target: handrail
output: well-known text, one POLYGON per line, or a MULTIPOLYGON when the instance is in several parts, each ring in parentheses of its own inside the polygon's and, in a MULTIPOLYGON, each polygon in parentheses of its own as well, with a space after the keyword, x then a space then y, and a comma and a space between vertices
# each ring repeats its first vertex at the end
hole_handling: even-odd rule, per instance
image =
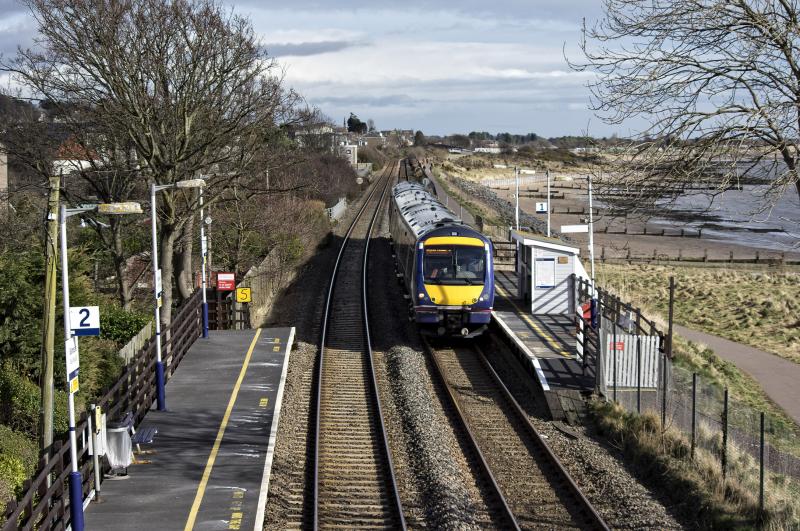
MULTIPOLYGON (((69 501, 67 490, 64 485, 69 469, 66 462, 66 455, 70 450, 70 440, 66 437, 54 443, 48 460, 41 459, 34 474, 24 484, 24 490, 20 497, 9 501, 4 512, 5 520, 2 525, 2 530, 65 528, 69 523, 69 501), (54 475, 52 483, 48 486, 47 479, 54 475)), ((123 368, 119 377, 96 401, 112 417, 122 410, 131 410, 138 425, 155 398, 154 366, 155 360, 155 343, 149 339, 123 368)), ((196 291, 179 308, 171 324, 164 330, 164 349, 172 352, 172 358, 166 372, 171 375, 187 351, 201 334, 200 315, 199 311, 201 300, 200 292, 196 291)), ((93 486, 95 476, 91 472, 94 462, 86 457, 89 448, 82 445, 78 452, 80 467, 83 472, 83 493, 87 493, 93 486)), ((84 412, 77 423, 77 432, 84 432, 88 427, 88 421, 84 412)))

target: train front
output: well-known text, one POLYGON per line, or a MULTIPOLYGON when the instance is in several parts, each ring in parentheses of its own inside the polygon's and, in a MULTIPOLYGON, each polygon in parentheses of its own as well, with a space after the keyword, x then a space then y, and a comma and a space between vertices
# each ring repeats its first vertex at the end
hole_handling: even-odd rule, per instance
POLYGON ((475 337, 486 329, 491 319, 494 297, 494 282, 491 241, 479 233, 463 225, 457 225, 434 230, 422 237, 417 243, 415 277, 415 305, 416 321, 426 332, 441 336, 475 337))

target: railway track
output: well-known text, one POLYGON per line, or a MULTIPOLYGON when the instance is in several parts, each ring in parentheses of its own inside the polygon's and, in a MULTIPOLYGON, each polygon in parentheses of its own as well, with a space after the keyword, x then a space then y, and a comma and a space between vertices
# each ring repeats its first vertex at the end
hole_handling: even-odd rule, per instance
POLYGON ((522 529, 610 529, 583 494, 505 386, 477 345, 438 347, 425 344, 439 378, 443 381, 454 407, 478 451, 494 486, 508 512, 505 517, 511 527, 522 529))
POLYGON ((367 264, 371 234, 393 176, 399 172, 399 163, 389 166, 360 209, 345 237, 333 270, 325 306, 317 370, 314 475, 314 529, 406 529, 405 521, 399 496, 384 425, 373 365, 367 307, 367 264))

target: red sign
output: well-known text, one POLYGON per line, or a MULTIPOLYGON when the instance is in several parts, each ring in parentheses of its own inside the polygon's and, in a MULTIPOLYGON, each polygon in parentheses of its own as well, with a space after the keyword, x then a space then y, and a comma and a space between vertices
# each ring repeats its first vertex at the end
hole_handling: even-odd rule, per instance
POLYGON ((217 291, 231 291, 235 290, 235 277, 234 273, 217 273, 217 291))
POLYGON ((615 343, 613 342, 609 343, 610 349, 613 350, 620 351, 624 351, 625 346, 624 342, 620 341, 615 343))
POLYGON ((581 304, 582 315, 583 319, 587 321, 591 319, 591 301, 581 304))

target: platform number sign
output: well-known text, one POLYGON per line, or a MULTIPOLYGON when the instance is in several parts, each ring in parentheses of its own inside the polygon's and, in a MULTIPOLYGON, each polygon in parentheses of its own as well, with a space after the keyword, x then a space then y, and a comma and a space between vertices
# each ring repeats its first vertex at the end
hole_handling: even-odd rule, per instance
POLYGON ((547 213, 548 207, 546 202, 537 202, 536 205, 536 213, 547 213))
POLYGON ((70 327, 74 336, 98 336, 100 333, 100 315, 98 306, 91 306, 87 307, 70 307, 70 327))

